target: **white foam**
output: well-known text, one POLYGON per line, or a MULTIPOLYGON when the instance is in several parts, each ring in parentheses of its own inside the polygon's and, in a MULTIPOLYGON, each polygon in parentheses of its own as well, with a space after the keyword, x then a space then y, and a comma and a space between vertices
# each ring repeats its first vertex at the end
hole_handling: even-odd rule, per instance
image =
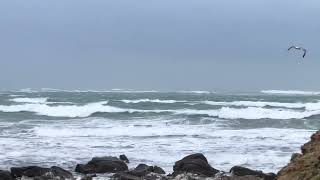
POLYGON ((186 102, 184 101, 168 100, 152 99, 138 99, 134 100, 119 100, 125 103, 138 103, 145 102, 160 103, 164 103, 168 104, 180 102, 186 102))
MULTIPOLYGON (((174 125, 166 126, 153 122, 152 126, 133 126, 130 124, 146 121, 144 120, 132 122, 123 122, 119 123, 107 121, 100 121, 99 125, 104 123, 114 125, 110 128, 80 127, 76 124, 53 126, 44 125, 39 127, 35 127, 32 132, 40 139, 47 139, 52 146, 61 141, 63 146, 67 149, 62 148, 58 150, 69 153, 68 148, 74 149, 75 153, 71 155, 81 158, 88 152, 105 155, 105 153, 110 154, 123 152, 129 157, 133 158, 132 163, 137 163, 146 162, 163 167, 170 172, 174 162, 189 154, 199 152, 204 153, 213 167, 223 170, 229 170, 232 166, 239 165, 245 165, 257 169, 274 172, 284 166, 289 160, 292 153, 299 151, 299 147, 307 140, 313 131, 302 129, 280 129, 270 128, 248 129, 235 130, 229 129, 220 129, 210 125, 174 125), (107 145, 113 148, 106 148, 105 139, 109 139, 107 145), (123 146, 130 146, 130 148, 123 148, 123 146)), ((41 153, 46 157, 51 153, 41 153)), ((44 144, 48 150, 52 151, 44 144)))
POLYGON ((42 104, 47 102, 48 98, 13 98, 15 99, 11 99, 9 100, 13 102, 24 103, 37 103, 42 104))
MULTIPOLYGON (((56 117, 88 117, 95 113, 101 112, 108 113, 121 113, 125 112, 132 113, 138 112, 143 113, 171 113, 175 114, 198 115, 204 115, 226 119, 301 119, 320 114, 320 103, 290 104, 272 104, 276 106, 282 106, 287 105, 287 107, 296 108, 300 108, 304 106, 305 110, 297 109, 299 110, 289 109, 271 109, 260 107, 270 103, 238 102, 231 104, 244 105, 255 105, 259 107, 255 107, 240 108, 222 107, 219 109, 206 109, 202 110, 192 109, 157 109, 153 110, 133 109, 127 109, 105 105, 109 102, 105 101, 80 105, 62 105, 50 106, 51 103, 46 103, 45 99, 39 99, 23 98, 15 101, 24 102, 30 102, 25 104, 11 105, 0 105, 0 111, 5 112, 24 112, 22 111, 32 112, 41 115, 56 117)), ((225 104, 225 102, 218 102, 215 104, 225 104)), ((161 103, 174 103, 170 101, 161 103)), ((130 102, 134 104, 139 102, 130 102)), ((160 100, 154 102, 161 102, 160 100)))
POLYGON ((320 93, 320 92, 308 91, 291 90, 264 90, 260 92, 263 92, 261 93, 272 94, 277 94, 292 95, 319 95, 320 93))
POLYGON ((199 91, 179 91, 179 93, 188 93, 201 94, 209 94, 214 92, 207 91, 203 91, 197 90, 199 91))
POLYGON ((22 112, 24 111, 33 112, 39 115, 42 115, 56 117, 87 117, 97 112, 127 112, 128 110, 123 109, 105 105, 108 101, 102 101, 104 102, 91 103, 84 105, 80 106, 74 105, 68 105, 50 106, 46 104, 33 104, 15 105, 3 106, 5 105, 0 105, 0 111, 7 112, 22 112))
POLYGON ((263 107, 268 106, 277 107, 294 108, 305 108, 306 106, 306 104, 302 103, 290 103, 272 102, 254 101, 242 101, 224 102, 206 101, 202 102, 205 104, 211 105, 222 106, 240 106, 257 107, 263 107))

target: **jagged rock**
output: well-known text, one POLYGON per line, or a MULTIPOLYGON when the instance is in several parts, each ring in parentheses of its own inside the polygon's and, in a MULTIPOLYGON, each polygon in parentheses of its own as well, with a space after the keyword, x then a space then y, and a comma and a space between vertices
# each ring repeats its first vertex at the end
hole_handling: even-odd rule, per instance
POLYGON ((272 173, 270 173, 266 174, 261 171, 251 170, 251 169, 239 166, 235 166, 231 168, 230 173, 234 176, 253 176, 261 178, 265 180, 274 180, 276 177, 276 175, 272 173))
POLYGON ((219 171, 213 168, 208 162, 206 158, 203 154, 199 153, 195 154, 194 154, 187 156, 180 160, 176 162, 173 168, 174 172, 173 171, 173 176, 186 172, 212 177, 219 171))
POLYGON ((161 175, 166 173, 165 172, 162 168, 155 166, 149 166, 145 164, 139 164, 136 168, 130 171, 121 172, 114 174, 113 179, 119 179, 124 180, 122 179, 129 180, 137 180, 142 178, 143 179, 155 179, 159 178, 163 179, 165 177, 161 175))
POLYGON ((28 177, 33 177, 42 176, 51 172, 50 168, 44 168, 36 166, 30 166, 26 167, 13 167, 11 168, 11 172, 12 176, 17 177, 27 176, 28 177))
POLYGON ((13 180, 13 178, 10 172, 8 171, 4 171, 0 170, 0 180, 13 180))
POLYGON ((129 159, 125 156, 127 155, 120 155, 119 158, 121 160, 125 162, 125 163, 129 163, 129 159))
POLYGON ((74 179, 73 174, 68 171, 65 170, 61 168, 56 166, 53 166, 50 168, 52 173, 55 177, 60 177, 62 179, 74 179))
POLYGON ((116 157, 95 157, 85 165, 81 164, 78 164, 76 167, 75 171, 79 173, 87 174, 102 173, 114 173, 128 170, 128 166, 122 161, 116 157))
POLYGON ((44 168, 36 166, 29 166, 27 167, 12 167, 11 170, 11 175, 14 177, 20 177, 23 179, 27 179, 31 177, 35 180, 46 180, 53 179, 57 180, 74 179, 73 174, 59 167, 53 166, 50 168, 44 168))
POLYGON ((155 166, 153 168, 153 172, 157 174, 166 174, 166 173, 161 167, 155 166))
POLYGON ((93 177, 98 177, 94 174, 92 175, 86 175, 80 178, 82 179, 79 180, 93 180, 93 177))
POLYGON ((293 155, 293 157, 288 165, 279 171, 277 177, 278 175, 277 180, 316 180, 320 179, 320 131, 318 131, 310 137, 312 139, 301 147, 302 155, 293 155))

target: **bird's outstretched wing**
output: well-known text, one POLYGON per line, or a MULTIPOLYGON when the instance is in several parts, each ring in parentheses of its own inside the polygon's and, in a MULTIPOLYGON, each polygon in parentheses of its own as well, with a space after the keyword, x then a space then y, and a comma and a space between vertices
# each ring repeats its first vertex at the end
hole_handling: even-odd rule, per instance
POLYGON ((295 48, 295 46, 292 46, 288 48, 288 51, 293 48, 295 48))
POLYGON ((304 51, 303 58, 304 58, 307 52, 307 50, 305 49, 301 49, 304 51))

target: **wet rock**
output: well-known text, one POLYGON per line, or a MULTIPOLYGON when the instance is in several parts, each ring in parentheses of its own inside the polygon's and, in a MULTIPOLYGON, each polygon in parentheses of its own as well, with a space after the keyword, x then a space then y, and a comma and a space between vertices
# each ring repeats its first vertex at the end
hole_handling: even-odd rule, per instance
POLYGON ((12 177, 10 172, 8 171, 4 171, 0 170, 0 180, 13 180, 13 177, 12 177))
POLYGON ((119 179, 123 180, 124 179, 128 180, 145 179, 156 179, 157 177, 162 179, 164 178, 163 174, 165 174, 165 172, 162 168, 155 166, 149 166, 145 164, 139 164, 136 168, 130 171, 121 172, 117 173, 112 177, 115 179, 119 179))
POLYGON ((74 178, 71 172, 65 170, 61 168, 56 166, 53 166, 50 168, 52 173, 54 177, 60 177, 62 179, 72 179, 74 178))
POLYGON ((212 177, 217 173, 219 172, 219 171, 213 168, 208 162, 206 158, 203 154, 199 153, 195 154, 194 154, 187 156, 180 160, 176 162, 173 168, 174 172, 173 171, 173 176, 180 175, 178 174, 183 174, 184 172, 202 175, 212 177))
POLYGON ((235 166, 231 168, 230 173, 234 176, 256 176, 254 177, 262 178, 264 180, 275 180, 276 176, 275 174, 271 173, 266 174, 261 171, 251 170, 251 169, 239 166, 235 166))
POLYGON ((12 167, 11 170, 11 175, 16 178, 21 177, 21 179, 26 179, 31 178, 35 180, 45 180, 49 179, 53 180, 59 180, 74 179, 73 175, 70 172, 63 169, 59 167, 54 166, 50 168, 44 168, 36 166, 29 166, 27 167, 12 167))
POLYGON ((125 156, 127 155, 120 155, 119 158, 121 160, 125 162, 125 163, 129 163, 129 159, 125 156))
POLYGON ((161 167, 155 166, 153 168, 153 172, 157 174, 166 174, 166 173, 161 167))
POLYGON ((85 165, 81 164, 78 164, 76 167, 75 171, 79 173, 87 174, 102 173, 114 173, 128 170, 128 166, 122 161, 116 157, 95 157, 85 165))
POLYGON ((294 155, 289 164, 278 172, 277 177, 278 175, 277 180, 315 180, 320 179, 320 131, 317 132, 311 136, 311 140, 305 144, 301 147, 302 154, 298 154, 294 155))
POLYGON ((98 177, 94 174, 90 175, 86 175, 80 178, 82 179, 79 180, 93 180, 94 177, 98 177))
POLYGON ((36 166, 29 166, 27 167, 13 167, 11 168, 11 172, 12 176, 17 177, 27 176, 28 177, 33 177, 42 176, 47 174, 51 172, 50 168, 44 168, 36 166))

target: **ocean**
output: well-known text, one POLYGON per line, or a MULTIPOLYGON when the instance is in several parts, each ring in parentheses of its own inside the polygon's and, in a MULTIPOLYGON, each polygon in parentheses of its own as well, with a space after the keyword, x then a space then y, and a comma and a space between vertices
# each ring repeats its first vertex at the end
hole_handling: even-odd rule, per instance
POLYGON ((203 153, 214 168, 221 170, 228 171, 232 166, 239 165, 268 172, 276 172, 288 163, 292 154, 300 151, 300 146, 307 142, 312 134, 320 127, 320 93, 316 92, 267 90, 259 92, 243 93, 232 93, 197 91, 187 91, 171 92, 115 90, 107 91, 71 91, 48 89, 36 91, 27 89, 18 91, 0 91, 0 169, 8 169, 14 166, 28 166, 32 165, 45 166, 59 166, 72 171, 78 163, 87 163, 94 156, 118 156, 123 153, 130 159, 130 169, 140 163, 159 166, 171 173, 174 162, 192 153, 203 153))

